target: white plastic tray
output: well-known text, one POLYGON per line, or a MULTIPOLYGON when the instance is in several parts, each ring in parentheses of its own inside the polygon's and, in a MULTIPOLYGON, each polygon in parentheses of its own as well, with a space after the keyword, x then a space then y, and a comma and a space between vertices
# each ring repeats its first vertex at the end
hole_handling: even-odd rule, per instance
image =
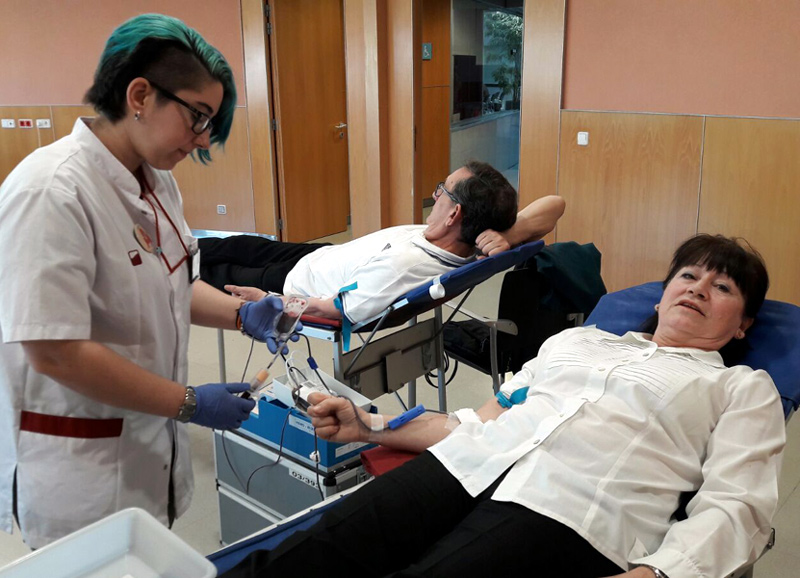
POLYGON ((0 578, 30 578, 35 577, 62 578, 212 578, 216 576, 216 567, 141 508, 129 508, 116 513, 54 542, 0 569, 0 578))

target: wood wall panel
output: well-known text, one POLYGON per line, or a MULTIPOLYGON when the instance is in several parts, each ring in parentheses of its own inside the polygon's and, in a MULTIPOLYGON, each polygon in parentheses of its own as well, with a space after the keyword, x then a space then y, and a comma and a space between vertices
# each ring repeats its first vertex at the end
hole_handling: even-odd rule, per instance
POLYGON ((703 161, 703 179, 700 200, 698 228, 700 232, 716 233, 743 237, 761 252, 766 261, 771 278, 770 298, 800 304, 800 245, 798 239, 800 228, 800 163, 797 156, 800 151, 800 121, 726 118, 709 118, 706 125, 703 161))
POLYGON ((72 106, 51 106, 52 112, 53 129, 56 141, 71 133, 76 120, 81 117, 94 117, 96 113, 93 107, 84 105, 76 105, 72 106))
POLYGON ((672 253, 679 243, 696 232, 703 121, 701 117, 568 112, 562 112, 559 177, 559 192, 567 203, 566 213, 558 223, 557 241, 593 242, 602 253, 602 274, 609 292, 644 282, 661 279, 666 272, 672 253), (578 131, 589 131, 589 147, 578 146, 575 139, 578 131))
POLYGON ((250 168, 246 109, 239 107, 235 111, 231 132, 224 149, 216 147, 211 148, 212 162, 206 166, 187 157, 172 170, 183 196, 186 220, 191 228, 230 231, 242 231, 251 232, 255 230, 252 187, 250 168), (228 214, 218 215, 216 209, 218 204, 226 204, 228 214))
POLYGON ((415 63, 416 57, 421 56, 421 48, 414 43, 414 0, 396 0, 386 4, 386 61, 389 135, 389 179, 390 187, 388 201, 389 207, 388 226, 414 223, 414 137, 415 117, 414 94, 415 63))
POLYGON ((523 207, 539 197, 555 193, 557 189, 559 132, 559 115, 561 106, 562 68, 565 22, 565 0, 525 1, 524 16, 523 61, 521 96, 519 183, 520 206, 523 207))
POLYGON ((52 143, 54 139, 52 128, 36 129, 36 119, 50 119, 50 107, 46 106, 26 107, 0 107, 0 118, 15 120, 15 129, 0 129, 0 184, 4 180, 17 164, 37 148, 52 143), (19 119, 32 119, 34 128, 19 128, 19 119))
POLYGON ((247 113, 249 136, 255 231, 259 233, 274 235, 278 234, 277 222, 278 216, 277 199, 274 166, 274 154, 270 124, 272 115, 269 100, 270 90, 268 74, 266 35, 263 11, 263 0, 241 0, 245 76, 246 80, 247 113))
POLYGON ((422 87, 449 86, 451 81, 451 0, 422 0, 422 43, 432 43, 432 56, 431 60, 422 61, 422 87))
POLYGON ((344 3, 345 25, 348 129, 351 223, 352 236, 356 238, 385 227, 389 217, 389 183, 387 97, 385 56, 386 38, 386 4, 380 0, 348 0, 344 3))
POLYGON ((421 159, 420 176, 418 180, 419 188, 419 195, 423 200, 431 195, 439 182, 444 181, 450 172, 450 86, 422 88, 422 99, 423 103, 421 116, 422 138, 418 140, 418 147, 421 147, 421 159))
POLYGON ((421 222, 422 204, 430 195, 437 184, 445 179, 450 172, 450 126, 451 102, 451 0, 422 0, 421 29, 421 42, 431 43, 433 51, 431 60, 421 62, 421 66, 420 113, 416 137, 417 157, 419 161, 417 165, 415 181, 418 222, 421 222))

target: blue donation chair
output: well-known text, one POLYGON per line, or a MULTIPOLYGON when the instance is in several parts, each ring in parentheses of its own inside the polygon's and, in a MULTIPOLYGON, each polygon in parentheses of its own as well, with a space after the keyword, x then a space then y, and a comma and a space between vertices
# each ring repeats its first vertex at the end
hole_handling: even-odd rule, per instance
POLYGON ((474 261, 444 274, 414 289, 398 299, 384 311, 373 318, 354 324, 348 329, 339 322, 316 318, 303 318, 303 334, 331 342, 333 346, 334 378, 371 399, 393 392, 408 383, 409 389, 408 408, 416 405, 415 380, 434 369, 438 370, 439 410, 446 411, 446 390, 444 385, 443 304, 463 294, 450 319, 476 286, 494 275, 529 260, 543 248, 544 242, 540 240, 523 245, 487 258, 474 261), (351 350, 348 345, 349 334, 369 334, 359 347, 351 350), (408 326, 377 339, 377 332, 382 329, 397 327, 404 324, 408 326), (434 317, 421 321, 416 318, 432 309, 434 317))
MULTIPOLYGON (((758 369, 764 369, 770 373, 781 395, 787 420, 800 404, 800 334, 797 330, 800 325, 800 307, 767 299, 749 333, 749 341, 752 349, 745 358, 745 364, 758 369)), ((659 301, 662 292, 660 283, 650 283, 603 296, 586 323, 620 335, 630 330, 636 330, 652 314, 654 304, 659 301)), ((345 499, 349 491, 330 498, 324 502, 260 532, 224 548, 208 557, 221 573, 232 568, 253 550, 273 548, 292 533, 309 527, 317 521, 324 511, 339 499, 345 499)), ((733 576, 752 576, 752 568, 744 568, 733 576)))
MULTIPOLYGON (((753 325, 747 332, 750 349, 741 363, 755 369, 763 369, 770 374, 781 396, 785 417, 787 421, 800 405, 800 319, 800 308, 791 304, 766 299, 753 325)), ((637 328, 653 314, 654 305, 659 302, 662 294, 662 283, 652 282, 605 295, 585 323, 619 335, 637 328)), ((753 577, 753 566, 742 569, 733 575, 737 577, 753 577)), ((772 537, 765 550, 769 550, 774 544, 775 534, 773 529, 772 537)), ((686 516, 682 509, 675 513, 678 520, 686 516)), ((685 505, 693 495, 689 494, 681 501, 685 505)))

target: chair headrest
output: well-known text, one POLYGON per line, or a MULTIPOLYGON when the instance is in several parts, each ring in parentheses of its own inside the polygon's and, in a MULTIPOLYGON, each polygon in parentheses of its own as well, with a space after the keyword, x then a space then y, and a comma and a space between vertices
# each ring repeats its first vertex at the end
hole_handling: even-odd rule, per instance
MULTIPOLYGON (((753 325, 748 331, 748 341, 751 347, 741 363, 755 369, 763 369, 769 373, 776 385, 784 401, 784 409, 786 414, 800 406, 800 306, 766 299, 753 325)), ((603 296, 585 324, 594 325, 603 330, 619 335, 638 330, 642 323, 654 313, 654 305, 659 302, 662 294, 662 283, 652 282, 612 293, 603 296)))

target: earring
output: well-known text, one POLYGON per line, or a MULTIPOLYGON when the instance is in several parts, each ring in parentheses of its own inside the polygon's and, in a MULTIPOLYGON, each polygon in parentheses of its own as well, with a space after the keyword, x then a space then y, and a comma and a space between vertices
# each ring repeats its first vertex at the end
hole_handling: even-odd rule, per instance
POLYGON ((735 338, 738 339, 743 339, 745 336, 745 332, 740 329, 736 331, 735 338))
POLYGON ((654 309, 657 313, 659 309, 659 304, 655 304, 654 309))
POLYGON ((138 111, 136 111, 134 115, 134 119, 137 121, 141 120, 140 119, 140 112, 138 111))

